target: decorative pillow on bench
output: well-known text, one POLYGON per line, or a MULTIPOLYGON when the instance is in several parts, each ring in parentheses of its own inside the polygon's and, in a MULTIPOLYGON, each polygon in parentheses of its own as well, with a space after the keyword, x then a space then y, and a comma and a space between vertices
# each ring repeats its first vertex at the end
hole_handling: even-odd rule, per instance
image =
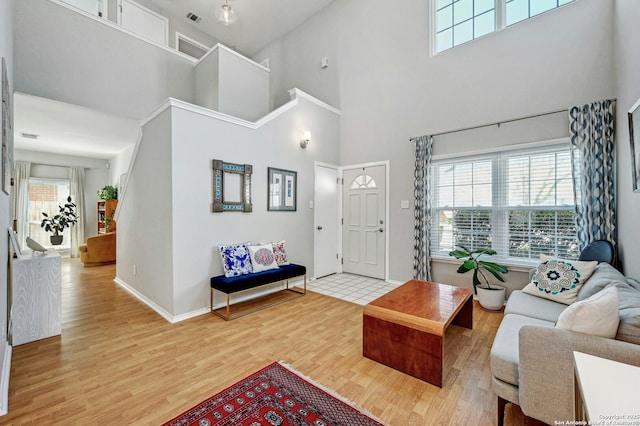
POLYGON ((273 242, 272 245, 274 254, 276 261, 279 266, 286 265, 290 265, 287 254, 285 250, 285 240, 278 242, 273 242))
POLYGON ((250 256, 253 269, 253 272, 260 272, 272 269, 277 269, 278 267, 274 254, 272 244, 268 244, 258 245, 249 245, 248 248, 250 256))
POLYGON ((251 260, 247 245, 251 243, 240 243, 242 244, 222 245, 218 246, 224 271, 225 277, 230 277, 248 274, 253 272, 251 260))

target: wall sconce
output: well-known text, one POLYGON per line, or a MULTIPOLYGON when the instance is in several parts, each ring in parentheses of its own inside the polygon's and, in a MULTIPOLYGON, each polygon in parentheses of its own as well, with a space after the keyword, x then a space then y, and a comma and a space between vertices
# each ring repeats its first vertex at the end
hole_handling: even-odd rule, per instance
POLYGON ((311 132, 309 131, 304 131, 303 135, 303 139, 300 142, 300 146, 304 149, 307 147, 310 141, 311 137, 311 132))

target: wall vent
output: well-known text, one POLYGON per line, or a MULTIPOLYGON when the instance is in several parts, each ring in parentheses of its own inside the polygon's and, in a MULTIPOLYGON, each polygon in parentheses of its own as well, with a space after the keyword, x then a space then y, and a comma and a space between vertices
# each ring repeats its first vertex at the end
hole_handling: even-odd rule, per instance
POLYGON ((32 139, 38 139, 39 137, 39 135, 35 134, 25 133, 21 133, 21 134, 23 138, 32 139))
POLYGON ((198 23, 201 21, 201 17, 198 16, 190 12, 186 16, 187 18, 196 23, 198 23))

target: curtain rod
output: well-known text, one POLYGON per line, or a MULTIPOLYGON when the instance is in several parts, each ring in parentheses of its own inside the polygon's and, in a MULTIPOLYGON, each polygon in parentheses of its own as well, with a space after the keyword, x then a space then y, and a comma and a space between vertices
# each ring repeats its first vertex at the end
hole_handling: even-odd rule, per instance
MULTIPOLYGON (((434 137, 442 135, 460 132, 481 128, 493 126, 497 125, 499 128, 501 124, 507 123, 529 119, 551 115, 569 111, 568 107, 567 109, 563 109, 547 112, 526 116, 510 119, 492 123, 480 125, 473 126, 460 129, 452 130, 438 133, 430 135, 430 136, 434 137)), ((409 138, 410 143, 415 141, 416 137, 409 138)), ((616 102, 616 99, 612 99, 613 102, 616 102)))

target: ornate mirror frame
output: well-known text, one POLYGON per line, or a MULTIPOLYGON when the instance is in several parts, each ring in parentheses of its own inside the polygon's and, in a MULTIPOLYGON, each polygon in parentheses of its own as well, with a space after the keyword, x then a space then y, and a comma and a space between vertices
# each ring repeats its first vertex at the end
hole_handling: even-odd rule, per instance
POLYGON ((251 193, 251 184, 252 166, 224 162, 220 160, 212 160, 211 163, 213 171, 213 195, 212 212, 216 213, 229 211, 244 212, 252 212, 251 193), (236 176, 237 174, 241 182, 237 193, 229 193, 229 187, 225 187, 225 179, 230 180, 236 176))

